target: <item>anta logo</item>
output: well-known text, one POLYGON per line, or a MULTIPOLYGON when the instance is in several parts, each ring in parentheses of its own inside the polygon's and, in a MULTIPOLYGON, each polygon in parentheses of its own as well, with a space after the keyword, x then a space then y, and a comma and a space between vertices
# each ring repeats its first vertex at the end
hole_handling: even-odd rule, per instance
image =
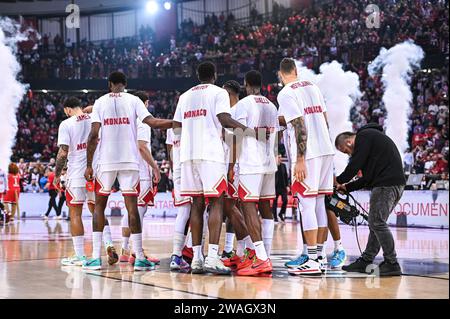
POLYGON ((184 119, 198 117, 202 116, 206 116, 207 112, 207 110, 205 109, 196 109, 198 110, 193 110, 184 112, 184 119))
POLYGON ((103 124, 104 126, 111 125, 129 125, 130 123, 130 121, 128 117, 121 117, 119 118, 110 118, 104 119, 104 123, 103 124))
POLYGON ((205 89, 209 86, 207 85, 199 85, 201 86, 197 86, 193 88, 192 87, 192 91, 201 90, 205 89))
POLYGON ((308 81, 300 81, 302 82, 298 82, 291 85, 292 90, 293 89, 297 89, 298 88, 312 85, 312 83, 308 81))
POLYGON ((87 147, 87 143, 79 143, 81 144, 77 144, 77 151, 86 149, 87 147))
POLYGON ((90 119, 90 116, 86 114, 82 114, 84 115, 77 116, 77 122, 82 121, 88 119, 90 119))
POLYGON ((304 114, 305 114, 322 113, 322 109, 320 105, 318 106, 312 106, 304 108, 304 114))
POLYGON ((263 104, 269 104, 269 102, 266 98, 262 97, 255 97, 254 99, 256 103, 263 104))

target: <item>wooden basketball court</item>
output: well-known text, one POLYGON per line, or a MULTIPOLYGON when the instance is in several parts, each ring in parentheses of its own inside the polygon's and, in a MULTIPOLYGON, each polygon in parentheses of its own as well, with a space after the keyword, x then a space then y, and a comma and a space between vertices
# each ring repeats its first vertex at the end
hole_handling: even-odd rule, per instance
MULTIPOLYGON (((144 222, 144 249, 162 260, 156 270, 148 272, 134 272, 131 265, 125 264, 108 265, 104 259, 102 271, 84 271, 79 267, 65 267, 60 265, 60 259, 73 254, 68 221, 31 219, 21 220, 0 228, 0 298, 43 298, 47 299, 70 298, 143 298, 186 299, 190 298, 253 299, 311 299, 323 298, 330 299, 381 298, 385 299, 406 298, 449 298, 449 230, 410 228, 393 228, 398 256, 405 276, 385 278, 360 274, 347 274, 342 271, 329 271, 319 278, 297 277, 288 275, 283 265, 288 258, 294 256, 302 244, 299 224, 288 220, 285 224, 275 224, 272 259, 275 270, 270 277, 249 277, 206 275, 197 275, 170 272, 168 263, 171 254, 174 218, 157 218, 147 217, 144 222)), ((347 226, 341 226, 342 240, 350 260, 354 260, 359 254, 354 229, 347 226)), ((120 250, 120 218, 112 218, 112 233, 115 240, 116 249, 120 250)), ((91 219, 84 218, 87 252, 91 252, 91 219)), ((360 225, 358 233, 362 249, 367 241, 368 228, 360 225)), ((332 249, 332 241, 327 244, 327 253, 332 249)))

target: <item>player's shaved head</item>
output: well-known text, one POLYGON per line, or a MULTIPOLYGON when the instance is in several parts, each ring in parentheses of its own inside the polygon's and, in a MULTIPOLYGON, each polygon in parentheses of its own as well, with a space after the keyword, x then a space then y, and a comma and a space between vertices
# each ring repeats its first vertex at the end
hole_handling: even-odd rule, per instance
POLYGON ((76 108, 81 107, 81 102, 78 98, 74 97, 70 97, 65 100, 63 105, 65 109, 66 108, 76 108))
POLYGON ((260 72, 255 70, 251 70, 245 74, 245 84, 253 88, 257 88, 260 89, 262 85, 262 76, 260 72))
POLYGON ((200 63, 197 68, 197 72, 198 78, 201 82, 214 82, 214 81, 216 77, 216 69, 215 64, 209 61, 205 61, 205 62, 200 63))
POLYGON ((133 94, 136 96, 144 103, 149 100, 149 98, 147 92, 143 91, 138 91, 133 94))
POLYGON ((280 71, 284 74, 290 74, 296 71, 296 65, 294 60, 290 58, 283 58, 283 59, 280 63, 280 71))

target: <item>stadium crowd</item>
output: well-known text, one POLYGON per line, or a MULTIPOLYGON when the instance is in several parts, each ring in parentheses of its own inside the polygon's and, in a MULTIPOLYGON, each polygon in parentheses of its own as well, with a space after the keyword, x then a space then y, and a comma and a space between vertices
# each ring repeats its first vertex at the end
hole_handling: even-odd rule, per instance
MULTIPOLYGON (((142 28, 139 37, 113 40, 95 44, 84 41, 79 47, 66 47, 60 37, 53 38, 53 50, 49 47, 50 38, 45 34, 38 50, 20 53, 21 61, 24 66, 23 75, 26 79, 60 78, 65 79, 89 79, 104 78, 113 70, 122 70, 131 78, 177 77, 190 76, 197 62, 208 59, 216 62, 221 74, 234 74, 238 78, 252 68, 273 73, 281 57, 290 56, 302 60, 308 67, 315 68, 322 63, 336 59, 347 69, 358 73, 363 94, 351 111, 350 117, 355 130, 369 122, 377 122, 383 126, 386 111, 381 100, 383 91, 380 77, 370 77, 367 72, 367 64, 378 52, 381 46, 389 47, 408 38, 413 38, 428 53, 443 53, 448 55, 448 21, 445 1, 408 1, 397 3, 390 1, 379 1, 382 12, 381 29, 369 29, 364 24, 364 1, 353 2, 336 0, 333 5, 296 12, 278 6, 274 7, 270 22, 252 10, 250 26, 240 25, 232 15, 207 16, 204 25, 199 26, 188 20, 182 23, 177 36, 171 39, 168 49, 159 54, 155 49, 154 34, 150 28, 142 28)), ((434 70, 423 70, 415 73, 411 85, 413 94, 412 113, 410 119, 410 148, 404 155, 405 173, 433 175, 448 181, 448 60, 443 68, 434 70)), ((47 168, 44 162, 51 168, 57 151, 56 140, 58 126, 65 116, 62 109, 62 103, 70 94, 58 92, 40 93, 30 91, 21 103, 18 115, 18 131, 13 160, 18 161, 22 178, 23 190, 43 191, 40 180, 45 178, 47 168)), ((174 91, 150 91, 149 111, 157 117, 172 118, 180 92, 174 91)), ((162 164, 162 172, 170 178, 166 161, 165 132, 154 130, 152 137, 153 156, 162 164)), ((263 94, 276 104, 277 83, 264 87, 263 94)), ((102 93, 76 94, 86 105, 91 105, 102 93)))

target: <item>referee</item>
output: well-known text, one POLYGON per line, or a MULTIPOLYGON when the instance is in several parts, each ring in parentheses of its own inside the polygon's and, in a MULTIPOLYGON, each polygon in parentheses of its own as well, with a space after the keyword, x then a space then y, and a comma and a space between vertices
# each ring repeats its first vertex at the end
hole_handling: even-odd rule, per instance
POLYGON ((371 123, 358 130, 356 134, 351 132, 345 132, 338 135, 335 141, 335 145, 338 150, 349 155, 350 159, 348 165, 342 174, 336 178, 336 187, 338 191, 352 192, 364 188, 371 189, 369 218, 369 225, 370 233, 366 247, 361 257, 351 264, 341 268, 348 272, 366 272, 367 266, 372 264, 379 251, 383 249, 384 260, 379 266, 380 276, 398 276, 402 274, 400 266, 397 260, 393 236, 387 224, 388 218, 400 199, 406 183, 400 153, 392 140, 384 134, 381 126, 371 123), (362 177, 354 181, 350 182, 360 171, 362 172, 362 177))

